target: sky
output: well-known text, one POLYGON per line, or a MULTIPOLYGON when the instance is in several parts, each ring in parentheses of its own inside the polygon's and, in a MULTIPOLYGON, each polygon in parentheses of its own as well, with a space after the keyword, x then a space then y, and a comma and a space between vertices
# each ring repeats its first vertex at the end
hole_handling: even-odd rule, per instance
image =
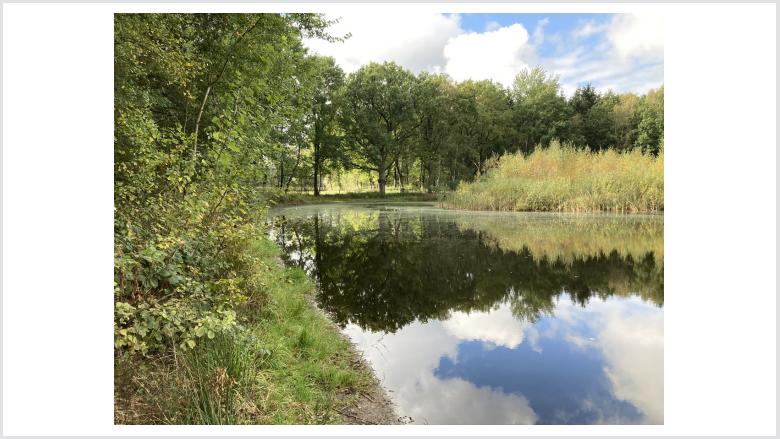
POLYGON ((589 83, 600 91, 644 93, 663 84, 663 18, 654 15, 608 14, 466 14, 411 13, 400 10, 389 12, 369 13, 357 10, 325 16, 341 20, 330 28, 331 35, 339 36, 350 33, 352 37, 343 42, 331 43, 321 40, 306 40, 305 45, 313 52, 334 57, 339 65, 349 74, 368 62, 393 61, 416 73, 421 71, 444 72, 457 81, 491 79, 509 87, 518 71, 539 66, 559 78, 564 94, 571 96, 576 88, 589 83))

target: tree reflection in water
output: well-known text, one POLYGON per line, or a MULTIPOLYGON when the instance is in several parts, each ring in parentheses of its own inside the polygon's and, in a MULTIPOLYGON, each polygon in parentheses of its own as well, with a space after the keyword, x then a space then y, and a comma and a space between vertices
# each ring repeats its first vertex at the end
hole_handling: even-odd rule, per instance
POLYGON ((533 322, 544 315, 551 315, 561 294, 568 294, 574 303, 584 306, 594 297, 605 299, 612 296, 637 296, 659 307, 663 307, 663 217, 632 217, 513 214, 479 214, 385 207, 352 207, 342 209, 291 209, 273 219, 273 234, 282 247, 284 262, 305 268, 318 282, 317 302, 342 326, 352 323, 366 330, 394 332, 415 321, 446 320, 452 312, 487 311, 508 303, 515 318, 533 322))

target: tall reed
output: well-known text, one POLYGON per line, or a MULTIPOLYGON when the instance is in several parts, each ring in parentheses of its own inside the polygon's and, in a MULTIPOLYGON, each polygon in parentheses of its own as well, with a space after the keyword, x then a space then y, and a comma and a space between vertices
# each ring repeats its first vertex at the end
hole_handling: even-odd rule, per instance
POLYGON ((607 211, 625 213, 654 212, 664 211, 663 148, 657 157, 643 154, 638 151, 619 153, 613 150, 594 152, 579 149, 553 141, 547 149, 539 147, 528 156, 518 153, 504 155, 491 164, 489 170, 474 182, 461 184, 455 192, 445 197, 442 204, 446 207, 476 210, 578 212, 607 211))

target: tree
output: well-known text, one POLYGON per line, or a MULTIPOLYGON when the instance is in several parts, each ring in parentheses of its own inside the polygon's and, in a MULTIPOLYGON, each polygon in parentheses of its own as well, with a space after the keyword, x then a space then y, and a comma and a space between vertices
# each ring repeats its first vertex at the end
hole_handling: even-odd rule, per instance
POLYGON ((343 114, 341 120, 347 135, 349 155, 344 161, 350 166, 378 173, 379 193, 384 195, 387 182, 387 174, 391 166, 403 151, 407 141, 415 132, 419 124, 414 113, 412 94, 414 83, 414 75, 391 61, 381 64, 373 63, 366 65, 348 77, 345 90, 343 114))
POLYGON ((643 152, 655 154, 659 152, 663 140, 664 126, 664 90, 663 86, 661 88, 649 91, 641 100, 637 108, 637 117, 638 121, 637 132, 637 138, 635 143, 635 147, 640 148, 643 152))
POLYGON ((322 35, 328 22, 313 14, 116 14, 114 30, 114 177, 115 306, 115 346, 119 349, 145 352, 162 350, 177 345, 185 349, 193 347, 200 336, 236 329, 236 310, 262 295, 245 243, 262 234, 257 217, 262 210, 260 184, 272 177, 278 153, 299 146, 307 87, 301 87, 300 72, 306 55, 301 38, 322 35))
POLYGON ((625 151, 633 149, 637 134, 637 121, 635 115, 639 101, 639 97, 635 94, 631 93, 625 93, 618 96, 618 101, 613 108, 614 126, 615 148, 620 151, 625 151))
POLYGON ((309 118, 309 123, 311 132, 313 183, 314 196, 320 196, 320 190, 322 173, 325 161, 336 158, 341 140, 341 136, 338 132, 338 104, 344 83, 344 74, 341 68, 337 66, 334 59, 330 57, 313 56, 308 59, 310 71, 308 73, 313 84, 313 93, 309 118))
POLYGON ((590 108, 586 114, 584 131, 587 145, 594 151, 599 151, 615 145, 616 141, 615 131, 614 108, 618 101, 618 96, 611 92, 607 93, 599 97, 596 103, 590 108))
POLYGON ((567 137, 570 127, 569 121, 571 112, 562 93, 557 77, 547 74, 542 68, 537 67, 532 70, 525 70, 518 74, 515 80, 511 91, 512 101, 512 113, 517 145, 526 153, 530 153, 539 144, 546 145, 555 138, 563 138, 567 137))
POLYGON ((499 84, 488 80, 478 81, 467 80, 456 85, 453 107, 452 130, 458 150, 453 152, 453 157, 471 168, 471 172, 461 175, 456 171, 451 174, 453 186, 459 179, 481 174, 485 171, 485 163, 490 157, 505 152, 511 138, 511 116, 509 110, 509 97, 505 89, 499 84))
POLYGON ((421 173, 421 185, 424 181, 428 194, 439 184, 442 157, 452 137, 451 133, 452 103, 454 88, 450 78, 442 74, 430 74, 423 72, 418 76, 414 92, 415 108, 419 122, 419 131, 417 151, 423 171, 421 173))

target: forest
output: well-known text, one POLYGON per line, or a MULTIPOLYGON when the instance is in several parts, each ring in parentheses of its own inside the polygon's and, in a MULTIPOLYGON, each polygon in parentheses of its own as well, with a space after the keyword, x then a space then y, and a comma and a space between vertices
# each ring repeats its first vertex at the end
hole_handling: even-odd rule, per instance
MULTIPOLYGON (((366 372, 353 372, 343 354, 345 343, 322 316, 307 308, 305 296, 313 287, 300 270, 282 268, 262 224, 267 207, 288 192, 325 193, 348 191, 447 193, 491 175, 505 156, 523 160, 548 148, 597 157, 608 154, 647 160, 663 154, 663 87, 642 94, 599 92, 587 84, 566 98, 556 77, 539 68, 520 72, 509 89, 492 81, 454 81, 443 74, 413 73, 392 62, 368 64, 346 75, 333 59, 308 53, 303 41, 309 37, 338 42, 351 36, 329 34, 329 21, 318 14, 116 14, 114 24, 114 329, 117 423, 339 422, 338 403, 329 397, 335 389, 354 388, 366 382, 366 372), (263 405, 239 405, 237 401, 257 401, 258 383, 253 374, 264 363, 263 405), (214 388, 215 370, 230 377, 214 388), (214 367, 229 362, 229 369, 214 367)), ((527 205, 519 203, 500 205, 521 209, 527 205)), ((604 207, 590 203, 585 210, 604 207)))

